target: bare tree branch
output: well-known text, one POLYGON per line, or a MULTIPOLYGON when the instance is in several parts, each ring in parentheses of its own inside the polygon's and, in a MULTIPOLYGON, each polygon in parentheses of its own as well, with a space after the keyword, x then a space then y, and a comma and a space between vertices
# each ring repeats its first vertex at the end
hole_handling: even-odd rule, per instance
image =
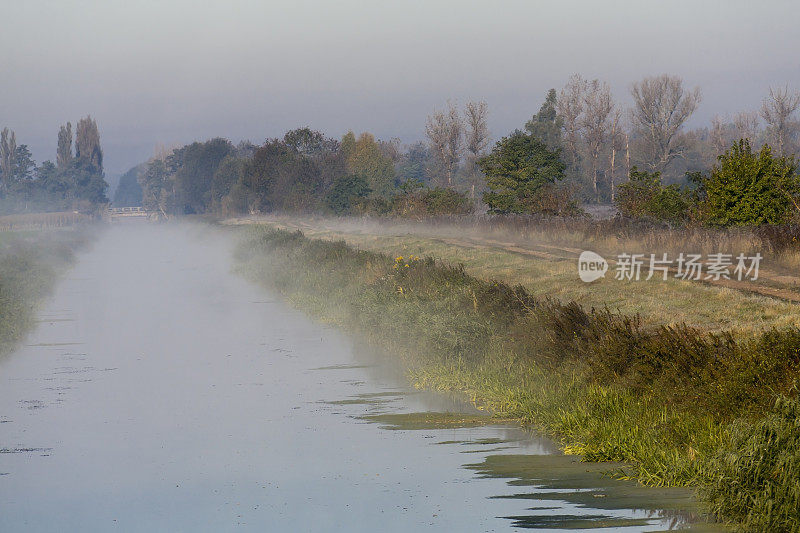
POLYGON ((465 120, 466 130, 465 141, 466 155, 471 192, 472 197, 474 198, 476 182, 478 181, 479 174, 477 166, 477 161, 483 154, 489 142, 489 133, 487 121, 488 113, 488 107, 485 101, 475 102, 466 103, 465 110, 465 120))
POLYGON ((598 159, 606 141, 611 127, 611 118, 615 107, 609 85, 596 79, 587 84, 583 97, 583 112, 578 121, 580 127, 584 133, 584 137, 590 160, 590 177, 595 198, 599 201, 598 182, 598 159))
POLYGON ((451 186, 461 156, 463 135, 463 125, 457 107, 449 101, 447 112, 438 111, 429 116, 426 125, 426 133, 432 150, 435 154, 444 172, 447 186, 451 186))
POLYGON ((575 171, 580 164, 579 148, 581 129, 581 117, 584 109, 584 94, 587 89, 587 81, 578 74, 573 74, 561 92, 556 104, 557 111, 563 122, 564 134, 563 142, 564 156, 568 167, 575 171))
POLYGON ((800 126, 797 121, 793 120, 792 116, 800 104, 800 92, 791 92, 786 88, 774 90, 770 88, 768 98, 763 101, 760 114, 767 124, 768 135, 779 155, 783 156, 793 149, 790 145, 800 126))
POLYGON ((634 84, 631 91, 634 101, 634 106, 631 115, 636 132, 642 140, 642 160, 651 171, 663 171, 672 160, 682 155, 684 150, 679 135, 682 126, 697 108, 701 100, 701 94, 699 88, 688 91, 683 88, 683 81, 680 77, 664 74, 656 77, 648 77, 634 84))

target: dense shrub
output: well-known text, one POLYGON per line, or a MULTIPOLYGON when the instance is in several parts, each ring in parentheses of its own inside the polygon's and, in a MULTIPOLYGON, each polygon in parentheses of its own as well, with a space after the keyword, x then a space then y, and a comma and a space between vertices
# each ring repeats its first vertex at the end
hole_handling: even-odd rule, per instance
POLYGON ((547 184, 538 189, 535 193, 521 201, 525 208, 526 213, 541 215, 556 216, 586 216, 586 213, 581 209, 575 196, 575 192, 573 188, 565 185, 547 184))
POLYGON ((465 194, 459 192, 452 189, 442 188, 435 188, 426 190, 422 195, 422 200, 429 216, 456 215, 470 214, 473 210, 473 205, 465 194))
POLYGON ((337 215, 350 214, 356 211, 359 205, 367 198, 371 191, 366 181, 363 177, 355 175, 346 175, 336 179, 326 197, 326 203, 328 208, 337 215))
POLYGON ((466 215, 472 213, 475 206, 465 194, 452 189, 436 187, 437 188, 406 188, 393 197, 392 204, 392 215, 420 219, 428 217, 459 215, 466 215))
POLYGON ((635 218, 642 217, 673 223, 681 223, 687 220, 690 203, 688 193, 675 184, 667 186, 662 185, 660 172, 656 172, 651 174, 633 167, 630 172, 629 181, 620 185, 615 202, 622 215, 635 218))
POLYGON ((706 223, 718 226, 771 224, 781 224, 787 222, 793 212, 797 210, 795 199, 800 193, 800 180, 796 174, 797 164, 793 158, 779 157, 773 156, 770 146, 766 145, 757 153, 753 152, 748 140, 742 139, 726 152, 719 157, 719 163, 713 167, 708 177, 701 181, 702 194, 705 199, 701 207, 706 223))

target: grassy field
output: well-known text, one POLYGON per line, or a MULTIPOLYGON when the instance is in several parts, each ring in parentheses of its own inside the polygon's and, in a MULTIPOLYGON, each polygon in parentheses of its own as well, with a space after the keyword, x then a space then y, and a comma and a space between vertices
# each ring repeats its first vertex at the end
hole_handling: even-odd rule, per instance
POLYGON ((0 357, 11 351, 35 323, 36 308, 49 293, 59 277, 72 263, 76 251, 89 241, 89 229, 82 227, 74 227, 69 229, 49 230, 32 230, 0 232, 0 357))
MULTIPOLYGON (((322 320, 344 327, 403 361, 413 382, 420 387, 460 392, 498 416, 516 418, 558 438, 567 453, 581 454, 586 460, 624 462, 631 466, 617 473, 654 485, 683 485, 700 487, 711 512, 721 519, 733 521, 746 530, 800 531, 798 419, 797 383, 800 372, 800 329, 767 312, 790 304, 735 291, 730 295, 763 316, 761 325, 747 326, 744 306, 726 316, 735 331, 723 331, 711 308, 698 329, 671 321, 673 326, 602 308, 592 309, 567 299, 583 285, 558 293, 555 279, 550 290, 536 289, 537 278, 530 274, 525 283, 531 290, 477 277, 470 274, 512 260, 516 254, 491 250, 464 269, 435 260, 415 257, 417 251, 434 249, 456 255, 466 248, 428 238, 356 234, 351 241, 361 243, 360 250, 341 242, 306 238, 302 235, 261 226, 250 229, 237 255, 241 271, 254 280, 281 292, 295 304, 322 320), (410 254, 396 248, 405 244, 410 254)), ((678 290, 711 291, 724 303, 727 290, 684 282, 678 290)), ((694 308, 705 306, 697 294, 683 301, 694 308)))
MULTIPOLYGON (((565 302, 574 301, 588 308, 605 308, 631 315, 640 314, 644 323, 652 325, 673 325, 684 324, 711 332, 727 331, 746 335, 772 328, 800 325, 800 303, 728 287, 680 280, 674 278, 619 282, 610 272, 605 278, 587 285, 577 277, 577 254, 584 249, 597 250, 608 257, 621 251, 661 250, 677 254, 681 243, 661 244, 654 238, 650 244, 641 238, 604 237, 578 242, 577 232, 562 230, 554 235, 542 231, 535 234, 511 235, 509 230, 489 234, 483 229, 470 231, 469 227, 456 231, 451 226, 391 225, 318 219, 298 219, 285 217, 268 221, 275 227, 301 230, 308 236, 328 240, 342 240, 355 247, 394 256, 431 256, 453 265, 462 264, 468 273, 482 279, 495 279, 513 285, 522 285, 532 295, 552 297, 565 302)), ((767 291, 777 285, 782 292, 794 292, 800 284, 800 278, 787 275, 784 266, 795 263, 794 253, 766 257, 759 286, 767 291)), ((751 238, 738 234, 714 245, 709 237, 697 238, 698 244, 686 239, 684 250, 697 251, 721 249, 753 254, 757 245, 751 238)))

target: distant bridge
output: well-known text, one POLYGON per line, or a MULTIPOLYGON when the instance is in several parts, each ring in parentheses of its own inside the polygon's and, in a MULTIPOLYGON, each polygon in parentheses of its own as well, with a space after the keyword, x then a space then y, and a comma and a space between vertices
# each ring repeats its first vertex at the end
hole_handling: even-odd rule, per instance
POLYGON ((112 220, 122 218, 134 217, 147 218, 150 214, 147 210, 142 207, 112 207, 107 209, 106 216, 112 220))

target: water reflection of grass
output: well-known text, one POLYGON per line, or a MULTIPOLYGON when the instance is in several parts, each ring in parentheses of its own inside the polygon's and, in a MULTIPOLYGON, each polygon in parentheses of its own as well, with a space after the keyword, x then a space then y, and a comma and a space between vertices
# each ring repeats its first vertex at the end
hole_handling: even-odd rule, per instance
POLYGON ((530 509, 531 514, 505 517, 513 521, 514 527, 571 529, 616 528, 653 525, 659 522, 666 522, 669 529, 689 527, 693 530, 721 531, 718 527, 703 523, 697 509, 692 490, 684 488, 651 488, 644 490, 635 484, 602 474, 610 467, 625 468, 624 464, 613 465, 582 462, 574 456, 505 454, 488 456, 482 463, 465 465, 480 477, 508 479, 509 485, 526 489, 509 494, 494 496, 498 499, 518 499, 535 501, 538 505, 530 509), (634 509, 642 516, 628 517, 596 512, 621 510, 634 509), (563 514, 565 503, 572 509, 592 509, 582 514, 563 514), (548 506, 547 501, 558 502, 558 505, 548 506), (559 508, 563 513, 552 513, 559 508))
MULTIPOLYGON (((781 447, 765 437, 761 442, 770 461, 741 455, 742 444, 758 426, 751 423, 769 416, 776 398, 794 394, 793 385, 800 376, 800 329, 788 328, 751 336, 713 334, 686 326, 659 327, 639 317, 583 307, 575 303, 538 298, 522 288, 476 279, 461 269, 430 259, 416 261, 409 268, 395 269, 395 256, 356 250, 343 243, 310 240, 299 234, 256 228, 237 254, 245 273, 282 291, 291 301, 327 322, 347 327, 406 362, 414 383, 424 389, 462 392, 489 412, 532 424, 559 438, 567 453, 580 455, 588 461, 627 463, 621 474, 654 486, 703 486, 715 489, 714 511, 774 530, 789 529, 800 524, 796 479, 800 476, 796 440, 782 439, 791 446, 781 447), (747 517, 731 504, 741 498, 753 503, 747 517), (733 426, 743 427, 737 440, 730 437, 733 426)), ((374 419, 390 427, 436 427, 440 424, 478 424, 479 420, 459 415, 455 420, 425 420, 426 415, 412 414, 406 420, 374 419)), ((776 417, 774 423, 784 429, 790 418, 776 417)))
POLYGON ((343 370, 350 369, 367 368, 372 365, 350 364, 338 364, 336 365, 332 365, 314 368, 310 370, 343 370))
POLYGON ((426 412, 417 412, 413 413, 397 413, 370 415, 362 416, 358 419, 380 424, 383 429, 398 430, 423 430, 469 428, 485 426, 491 424, 498 424, 498 420, 489 416, 468 416, 458 413, 426 412))

